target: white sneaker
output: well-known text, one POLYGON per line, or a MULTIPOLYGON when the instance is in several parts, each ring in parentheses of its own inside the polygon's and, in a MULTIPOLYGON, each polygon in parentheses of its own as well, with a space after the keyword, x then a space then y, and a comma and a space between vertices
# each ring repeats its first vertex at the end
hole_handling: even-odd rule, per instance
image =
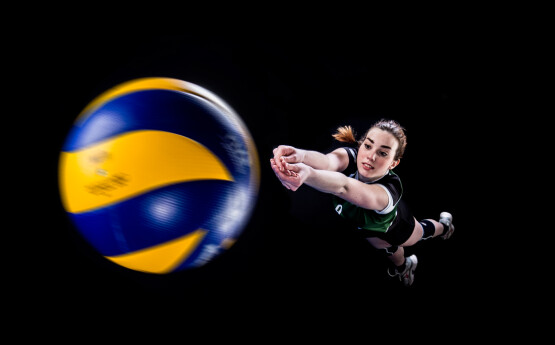
POLYGON ((441 212, 439 222, 446 226, 448 230, 442 235, 440 237, 444 239, 444 240, 449 239, 452 235, 455 229, 454 225, 452 223, 453 218, 451 214, 448 212, 441 212))
POLYGON ((417 266, 418 262, 416 255, 412 255, 405 258, 405 268, 402 273, 396 270, 393 274, 388 270, 388 274, 393 277, 398 275, 401 282, 402 281, 405 286, 411 286, 414 280, 414 272, 417 266))

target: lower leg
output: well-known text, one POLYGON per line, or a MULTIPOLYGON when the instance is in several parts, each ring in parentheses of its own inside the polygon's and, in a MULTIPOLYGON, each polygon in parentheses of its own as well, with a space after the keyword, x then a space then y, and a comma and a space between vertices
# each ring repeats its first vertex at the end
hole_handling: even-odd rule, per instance
POLYGON ((372 246, 384 253, 390 262, 396 267, 398 267, 404 264, 405 260, 403 247, 398 246, 396 245, 392 245, 384 240, 376 237, 371 237, 366 239, 372 246))
POLYGON ((404 265, 405 262, 404 249, 403 247, 398 247, 398 248, 394 253, 389 256, 388 257, 392 264, 398 268, 403 265, 404 265))
POLYGON ((419 222, 423 229, 423 232, 422 239, 426 239, 436 237, 445 233, 447 230, 443 224, 439 222, 432 219, 426 219, 424 220, 419 222))
POLYGON ((399 266, 402 266, 405 262, 405 250, 402 248, 404 247, 399 247, 396 252, 387 257, 392 264, 399 268, 399 266))
MULTIPOLYGON (((403 246, 392 245, 385 241, 376 237, 366 238, 375 248, 385 253, 392 265, 387 270, 389 275, 393 277, 396 276, 402 281, 405 286, 410 286, 414 279, 414 271, 418 263, 415 255, 411 255, 409 258, 405 258, 405 252, 403 246)), ((416 242, 422 235, 421 228, 418 224, 416 231, 413 232, 413 236, 403 244, 411 245, 416 242)))
POLYGON ((452 223, 452 215, 447 212, 441 212, 439 222, 432 219, 426 219, 422 221, 417 223, 417 228, 419 224, 422 229, 422 240, 435 237, 440 236, 444 239, 447 239, 451 237, 454 231, 454 226, 452 223))
POLYGON ((417 257, 414 255, 407 257, 404 256, 404 247, 398 247, 397 251, 393 255, 389 256, 389 258, 394 267, 390 267, 388 270, 388 274, 393 277, 398 276, 401 281, 405 286, 411 286, 414 280, 414 272, 418 263, 417 257))

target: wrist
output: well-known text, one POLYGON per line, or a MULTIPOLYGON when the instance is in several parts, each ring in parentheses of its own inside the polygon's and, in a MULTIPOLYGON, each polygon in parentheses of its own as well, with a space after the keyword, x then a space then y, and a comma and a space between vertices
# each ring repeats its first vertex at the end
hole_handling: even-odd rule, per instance
POLYGON ((304 181, 310 183, 312 183, 314 178, 315 178, 315 169, 312 167, 308 165, 303 163, 304 168, 305 172, 305 176, 304 181))
POLYGON ((306 150, 302 149, 297 149, 297 156, 299 160, 298 164, 299 163, 303 163, 305 162, 306 150))

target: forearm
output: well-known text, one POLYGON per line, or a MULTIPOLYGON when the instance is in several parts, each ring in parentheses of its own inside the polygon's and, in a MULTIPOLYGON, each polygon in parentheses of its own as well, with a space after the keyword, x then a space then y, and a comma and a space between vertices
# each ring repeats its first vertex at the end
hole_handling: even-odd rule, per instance
POLYGON ((339 172, 323 170, 319 170, 308 167, 305 182, 303 183, 321 192, 332 194, 340 198, 350 202, 355 205, 363 208, 375 210, 382 210, 388 205, 389 197, 383 188, 378 185, 367 185, 352 178, 350 178, 339 172))
POLYGON ((305 184, 319 191, 336 195, 341 195, 346 192, 349 178, 343 174, 335 171, 322 170, 309 167, 308 172, 306 179, 304 183, 305 184))
POLYGON ((315 169, 324 170, 329 170, 329 157, 326 155, 317 151, 307 150, 302 150, 302 156, 303 158, 301 162, 315 169))
POLYGON ((271 165, 274 172, 284 186, 290 190, 295 191, 304 184, 321 192, 332 194, 363 208, 375 210, 382 210, 389 204, 389 195, 383 186, 376 184, 366 184, 353 178, 348 177, 339 171, 316 169, 304 163, 297 163, 293 164, 285 163, 285 170, 280 170, 273 159, 271 159, 271 165))
POLYGON ((284 164, 287 163, 293 164, 298 163, 302 163, 315 169, 337 171, 343 171, 347 166, 349 159, 346 151, 340 148, 333 151, 327 154, 324 154, 317 151, 301 149, 286 145, 281 145, 273 150, 274 156, 273 160, 280 171, 284 171, 284 164))

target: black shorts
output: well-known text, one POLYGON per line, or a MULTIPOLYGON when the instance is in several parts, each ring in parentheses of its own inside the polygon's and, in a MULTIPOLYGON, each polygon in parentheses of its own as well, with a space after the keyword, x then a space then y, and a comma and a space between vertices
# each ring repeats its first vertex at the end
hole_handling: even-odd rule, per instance
POLYGON ((409 239, 413 232, 415 225, 415 220, 411 211, 406 203, 401 199, 398 205, 397 211, 397 215, 387 232, 380 232, 363 229, 356 230, 359 235, 365 238, 376 237, 383 239, 392 245, 401 245, 409 239))

